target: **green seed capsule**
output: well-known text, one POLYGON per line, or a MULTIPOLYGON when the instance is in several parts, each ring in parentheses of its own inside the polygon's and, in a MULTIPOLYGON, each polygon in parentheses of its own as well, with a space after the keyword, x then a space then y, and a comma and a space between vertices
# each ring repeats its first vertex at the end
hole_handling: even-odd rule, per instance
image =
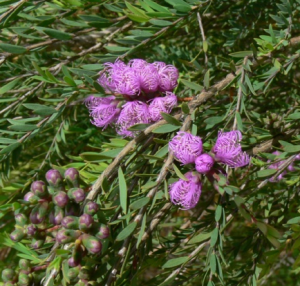
POLYGON ((3 282, 8 282, 13 281, 16 277, 15 271, 11 269, 4 269, 2 272, 2 278, 3 282))

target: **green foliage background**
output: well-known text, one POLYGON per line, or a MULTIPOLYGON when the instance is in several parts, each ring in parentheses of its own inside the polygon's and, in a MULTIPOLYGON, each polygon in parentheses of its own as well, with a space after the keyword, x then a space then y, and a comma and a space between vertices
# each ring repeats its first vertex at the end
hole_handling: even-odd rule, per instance
MULTIPOLYGON (((70 0, 54 1, 4 0, 0 2, 0 179, 1 254, 0 268, 15 268, 20 254, 29 254, 34 265, 44 265, 53 245, 36 252, 28 248, 29 240, 14 244, 7 237, 14 227, 13 212, 21 206, 17 201, 24 196, 33 180, 42 179, 50 167, 63 171, 70 167, 78 168, 85 187, 91 190, 90 197, 101 204, 103 219, 110 224, 111 238, 101 256, 89 261, 94 269, 94 285, 170 285, 298 285, 300 261, 299 250, 300 241, 299 190, 299 164, 278 183, 270 183, 267 179, 284 171, 285 165, 276 172, 267 167, 275 158, 271 153, 276 149, 283 151, 281 158, 291 162, 300 149, 299 122, 299 62, 300 0, 203 1, 191 0, 90 1, 70 0), (175 92, 182 100, 172 117, 148 127, 139 126, 142 134, 132 141, 118 137, 113 128, 102 130, 92 125, 82 100, 90 94, 105 95, 96 81, 104 63, 118 58, 127 62, 133 58, 142 58, 148 61, 162 61, 175 65, 180 72, 179 84, 175 92), (168 185, 190 169, 180 165, 168 151, 168 142, 179 129, 189 131, 201 137, 206 151, 210 150, 216 140, 218 130, 240 129, 243 134, 243 147, 252 157, 251 166, 229 171, 229 186, 219 185, 219 193, 205 180, 199 204, 194 210, 182 211, 168 201, 168 185), (200 14, 202 33, 196 15, 200 14)), ((60 270, 66 257, 64 252, 57 251, 54 260, 40 276, 47 276, 56 268, 56 277, 50 280, 51 285, 68 285, 68 279, 60 270)))

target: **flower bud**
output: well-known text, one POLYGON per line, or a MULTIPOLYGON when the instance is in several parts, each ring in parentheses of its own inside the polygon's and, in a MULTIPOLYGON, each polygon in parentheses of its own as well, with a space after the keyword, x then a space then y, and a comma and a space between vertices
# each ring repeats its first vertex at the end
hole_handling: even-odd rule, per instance
POLYGON ((99 205, 97 203, 93 202, 92 203, 91 201, 87 203, 84 208, 84 213, 91 215, 92 215, 96 214, 99 209, 99 205))
POLYGON ((80 207, 77 203, 69 202, 66 207, 65 215, 78 216, 80 215, 80 207))
POLYGON ((2 278, 3 282, 6 282, 13 281, 16 277, 15 271, 11 269, 4 269, 2 272, 2 278))
POLYGON ((31 185, 31 190, 33 194, 40 198, 44 198, 43 197, 47 196, 47 192, 46 185, 43 181, 34 181, 31 185))
POLYGON ((79 229, 84 231, 85 230, 86 230, 92 227, 92 225, 94 221, 93 217, 92 216, 87 214, 82 214, 84 215, 80 216, 79 221, 79 229))
POLYGON ((80 261, 76 261, 72 256, 68 261, 68 265, 71 267, 75 267, 79 265, 80 263, 80 261))
POLYGON ((204 174, 210 171, 213 166, 214 162, 214 160, 210 155, 203 153, 205 154, 202 154, 196 158, 195 163, 196 170, 200 173, 204 174))
POLYGON ((33 225, 32 224, 27 226, 27 231, 26 231, 28 236, 34 236, 36 234, 37 230, 37 228, 33 225))
POLYGON ((16 284, 12 282, 9 281, 5 283, 4 286, 15 286, 16 284))
POLYGON ((68 196, 69 198, 74 200, 75 202, 79 203, 83 201, 84 201, 85 197, 85 193, 83 189, 79 188, 71 188, 68 192, 68 196))
POLYGON ((109 237, 110 232, 108 226, 104 224, 101 224, 99 228, 99 230, 97 234, 96 235, 97 238, 100 239, 105 239, 109 237))
POLYGON ((85 267, 82 267, 80 270, 79 275, 78 275, 80 279, 89 280, 90 276, 90 270, 85 267))
POLYGON ((28 221, 28 218, 23 214, 20 213, 15 215, 16 224, 20 226, 25 226, 28 221))
POLYGON ((58 170, 52 169, 46 173, 46 179, 50 186, 57 189, 61 189, 62 188, 63 178, 58 170))
POLYGON ((67 216, 62 219, 61 224, 64 228, 69 229, 74 229, 74 230, 78 229, 79 225, 79 218, 74 216, 67 216))
POLYGON ((64 210, 58 206, 55 206, 53 210, 50 212, 49 219, 50 223, 54 225, 57 225, 61 224, 62 219, 64 218, 64 210))
POLYGON ((78 281, 74 286, 86 286, 87 284, 88 283, 84 283, 86 282, 82 280, 78 281))
POLYGON ((101 242, 96 238, 92 236, 87 234, 83 234, 82 237, 82 242, 84 246, 88 251, 89 252, 93 254, 97 254, 101 252, 102 246, 101 242))
POLYGON ((30 214, 30 221, 34 224, 38 224, 44 221, 47 214, 48 214, 49 204, 49 203, 45 201, 40 204, 36 205, 33 209, 30 214))
POLYGON ((28 286, 30 285, 32 280, 32 276, 31 274, 19 273, 18 280, 18 285, 23 286, 28 286))
POLYGON ((56 239, 58 243, 66 243, 75 241, 81 234, 81 232, 77 230, 69 230, 63 229, 57 232, 56 239))
POLYGON ((20 269, 27 271, 30 270, 31 266, 30 268, 30 264, 29 260, 25 259, 20 259, 19 261, 19 265, 20 269))
POLYGON ((25 194, 24 199, 24 200, 33 204, 37 203, 38 201, 40 199, 31 192, 29 192, 25 194))
POLYGON ((64 176, 69 187, 79 187, 79 172, 74 168, 70 168, 66 170, 64 176))
POLYGON ((73 267, 69 269, 68 272, 68 277, 72 283, 73 282, 76 281, 78 279, 79 271, 79 267, 73 266, 72 266, 69 264, 70 267, 73 267))
POLYGON ((24 229, 20 228, 18 228, 14 230, 10 235, 11 240, 18 242, 22 240, 25 236, 25 234, 24 229))
POLYGON ((62 191, 58 192, 53 198, 53 203, 62 208, 66 206, 69 200, 69 199, 66 193, 62 191))
POLYGON ((37 249, 41 248, 44 244, 45 243, 44 239, 37 239, 33 238, 31 244, 31 248, 36 249, 37 249))

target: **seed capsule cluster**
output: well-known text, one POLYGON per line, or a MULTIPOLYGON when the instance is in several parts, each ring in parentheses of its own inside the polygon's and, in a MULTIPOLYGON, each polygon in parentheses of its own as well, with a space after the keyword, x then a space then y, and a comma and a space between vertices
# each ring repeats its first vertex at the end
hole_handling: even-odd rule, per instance
MULTIPOLYGON (((85 255, 96 255, 101 253, 102 245, 103 240, 109 237, 109 229, 107 225, 101 223, 98 219, 99 209, 99 205, 94 202, 89 202, 82 206, 86 196, 86 192, 80 187, 79 180, 79 173, 75 168, 70 168, 65 171, 64 178, 59 171, 53 169, 46 172, 46 180, 48 184, 42 181, 34 181, 31 185, 30 191, 25 194, 22 207, 17 210, 15 214, 15 228, 10 235, 11 240, 18 242, 25 238, 31 240, 31 248, 39 251, 47 243, 69 244, 70 255, 68 259, 68 264, 73 275, 75 283, 79 278, 80 283, 85 283, 85 278, 80 278, 79 274, 83 271, 84 259, 85 255), (77 275, 73 273, 78 272, 77 275)), ((32 268, 22 260, 20 266, 21 271, 18 279, 13 270, 9 269, 5 269, 2 274, 3 281, 8 285, 14 284, 18 280, 18 285, 30 285, 32 268)))

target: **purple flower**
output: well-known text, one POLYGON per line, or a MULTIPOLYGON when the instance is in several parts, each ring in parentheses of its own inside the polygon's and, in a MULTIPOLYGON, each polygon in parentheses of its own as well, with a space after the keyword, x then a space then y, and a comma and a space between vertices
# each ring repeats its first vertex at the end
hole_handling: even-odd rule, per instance
POLYGON ((114 92, 116 91, 117 83, 113 76, 115 73, 119 73, 125 69, 127 67, 126 64, 119 60, 118 60, 114 63, 105 63, 104 65, 106 69, 107 70, 103 73, 102 74, 98 80, 98 83, 107 91, 114 92))
POLYGON ((136 70, 138 70, 142 69, 146 66, 148 65, 147 61, 146 61, 142 59, 133 59, 129 61, 128 65, 132 68, 136 70))
POLYGON ((177 82, 179 75, 177 68, 172 65, 166 65, 165 63, 161 62, 154 62, 153 64, 157 69, 159 77, 159 87, 160 91, 173 91, 173 89, 177 86, 177 82))
POLYGON ((116 84, 115 92, 125 95, 131 96, 136 95, 140 93, 140 87, 139 78, 138 74, 135 69, 125 66, 127 67, 118 70, 113 73, 112 76, 113 80, 116 84))
POLYGON ((214 159, 209 155, 205 153, 196 158, 195 162, 196 168, 196 170, 200 173, 204 174, 210 171, 212 168, 214 164, 214 159))
MULTIPOLYGON (((281 161, 274 162, 273 164, 269 165, 269 169, 273 169, 278 170, 280 166, 284 164, 285 162, 285 160, 281 160, 281 161)), ((272 177, 268 180, 271 182, 277 182, 283 179, 284 175, 288 172, 285 170, 280 174, 276 177, 277 178, 272 177)), ((292 171, 294 170, 293 163, 292 164, 288 166, 288 170, 292 171)), ((278 156, 282 153, 278 151, 275 151, 271 154, 278 156)))
POLYGON ((192 134, 185 132, 180 131, 177 134, 169 143, 169 149, 174 152, 174 156, 177 157, 175 158, 185 165, 190 163, 194 163, 197 157, 201 155, 202 151, 202 141, 200 137, 192 135, 192 134))
POLYGON ((144 92, 148 93, 152 93, 157 91, 158 90, 159 82, 159 78, 157 70, 155 66, 151 64, 146 64, 148 65, 145 65, 141 68, 140 69, 136 69, 136 72, 138 75, 140 86, 140 87, 144 92))
POLYGON ((85 100, 86 106, 89 108, 90 116, 94 118, 91 121, 92 124, 98 127, 101 127, 106 128, 107 126, 115 121, 120 111, 120 110, 117 106, 118 102, 116 101, 114 96, 111 96, 103 98, 91 96, 90 96, 85 100))
POLYGON ((122 110, 116 124, 117 124, 118 130, 117 128, 117 133, 125 137, 134 137, 134 132, 126 130, 130 127, 136 124, 144 123, 148 123, 150 122, 150 118, 147 104, 144 103, 139 101, 131 101, 133 102, 128 102, 124 105, 122 106, 122 110))
POLYGON ((249 155, 245 152, 243 152, 240 143, 239 143, 242 138, 242 135, 240 131, 236 131, 224 132, 219 131, 218 137, 214 147, 213 147, 212 151, 215 155, 215 160, 225 164, 232 168, 238 167, 242 167, 249 164, 250 159, 249 155))
POLYGON ((160 97, 154 98, 151 102, 149 106, 149 113, 152 121, 157 121, 162 119, 161 112, 167 113, 169 114, 174 107, 177 106, 177 99, 176 95, 170 92, 166 92, 166 96, 164 97, 160 97))
POLYGON ((197 174, 193 174, 193 172, 189 172, 184 175, 189 180, 187 181, 180 179, 176 182, 170 185, 169 191, 170 197, 171 202, 176 205, 180 205, 182 210, 187 210, 195 207, 200 199, 202 185, 197 174))

